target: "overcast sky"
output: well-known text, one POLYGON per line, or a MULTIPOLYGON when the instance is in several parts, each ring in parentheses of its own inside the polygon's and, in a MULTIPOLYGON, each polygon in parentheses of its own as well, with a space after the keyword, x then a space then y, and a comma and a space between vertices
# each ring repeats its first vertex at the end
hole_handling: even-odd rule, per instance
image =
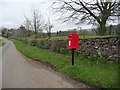
POLYGON ((91 28, 91 25, 88 26, 87 24, 85 25, 81 25, 77 26, 73 23, 72 22, 66 23, 62 23, 59 21, 57 21, 56 15, 53 14, 53 10, 50 7, 51 4, 50 3, 51 0, 0 0, 0 27, 14 28, 18 28, 20 25, 24 23, 24 15, 28 16, 29 18, 31 15, 31 11, 32 9, 37 7, 38 8, 39 6, 39 9, 44 16, 49 16, 50 18, 50 20, 54 27, 52 30, 53 32, 56 31, 65 30, 75 28, 82 27, 83 29, 87 28, 91 28))
POLYGON ((86 25, 81 25, 77 26, 73 23, 72 22, 66 23, 62 23, 59 21, 57 21, 57 19, 55 15, 54 16, 53 11, 50 7, 51 4, 50 3, 51 0, 0 0, 0 27, 14 28, 18 28, 20 25, 24 23, 24 15, 31 17, 29 16, 31 16, 31 12, 32 8, 36 7, 38 8, 39 6, 39 9, 44 16, 49 16, 50 18, 50 20, 54 27, 52 30, 53 32, 56 31, 65 30, 74 28, 78 28, 79 26, 83 28, 90 28, 90 26, 86 25))

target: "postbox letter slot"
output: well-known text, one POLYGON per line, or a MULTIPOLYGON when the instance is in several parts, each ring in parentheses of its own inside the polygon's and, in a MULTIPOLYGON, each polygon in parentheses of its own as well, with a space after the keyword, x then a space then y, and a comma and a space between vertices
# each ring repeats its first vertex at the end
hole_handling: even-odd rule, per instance
POLYGON ((69 46, 71 46, 71 41, 69 41, 69 46))

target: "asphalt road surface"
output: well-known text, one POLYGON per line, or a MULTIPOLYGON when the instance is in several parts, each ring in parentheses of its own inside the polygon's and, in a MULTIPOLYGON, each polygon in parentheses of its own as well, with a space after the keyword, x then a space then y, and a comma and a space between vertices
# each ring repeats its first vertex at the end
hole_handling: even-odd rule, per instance
MULTIPOLYGON (((36 61, 33 61, 28 58, 24 56, 19 52, 16 49, 15 44, 14 46, 13 42, 7 40, 3 40, 7 43, 3 46, 2 51, 2 88, 73 88, 77 87, 77 86, 73 84, 73 83, 66 79, 61 75, 56 72, 36 61)), ((82 88, 87 86, 81 83, 80 85, 82 88)))

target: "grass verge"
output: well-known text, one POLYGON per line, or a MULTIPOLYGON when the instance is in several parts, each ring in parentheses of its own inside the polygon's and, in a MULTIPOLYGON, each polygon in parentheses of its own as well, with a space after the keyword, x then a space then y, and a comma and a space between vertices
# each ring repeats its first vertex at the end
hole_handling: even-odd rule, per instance
POLYGON ((46 50, 41 49, 33 46, 29 46, 20 41, 15 41, 15 42, 17 49, 25 55, 29 57, 33 58, 37 60, 42 60, 40 61, 46 62, 53 66, 56 70, 68 76, 78 80, 86 82, 86 83, 100 87, 107 88, 117 88, 118 86, 118 64, 116 62, 110 61, 106 61, 102 60, 92 57, 93 58, 88 58, 80 56, 78 57, 77 55, 75 58, 75 64, 73 67, 71 64, 71 56, 64 55, 58 54, 57 53, 46 50))
POLYGON ((5 43, 4 42, 0 40, 0 46, 3 46, 5 43))

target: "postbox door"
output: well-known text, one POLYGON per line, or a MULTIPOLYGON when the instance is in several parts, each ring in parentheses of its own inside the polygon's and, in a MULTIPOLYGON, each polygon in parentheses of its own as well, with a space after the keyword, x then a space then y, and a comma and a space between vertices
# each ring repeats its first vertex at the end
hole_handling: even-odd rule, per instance
POLYGON ((71 49, 77 49, 78 47, 78 35, 76 34, 72 34, 74 33, 68 35, 68 48, 71 49))

